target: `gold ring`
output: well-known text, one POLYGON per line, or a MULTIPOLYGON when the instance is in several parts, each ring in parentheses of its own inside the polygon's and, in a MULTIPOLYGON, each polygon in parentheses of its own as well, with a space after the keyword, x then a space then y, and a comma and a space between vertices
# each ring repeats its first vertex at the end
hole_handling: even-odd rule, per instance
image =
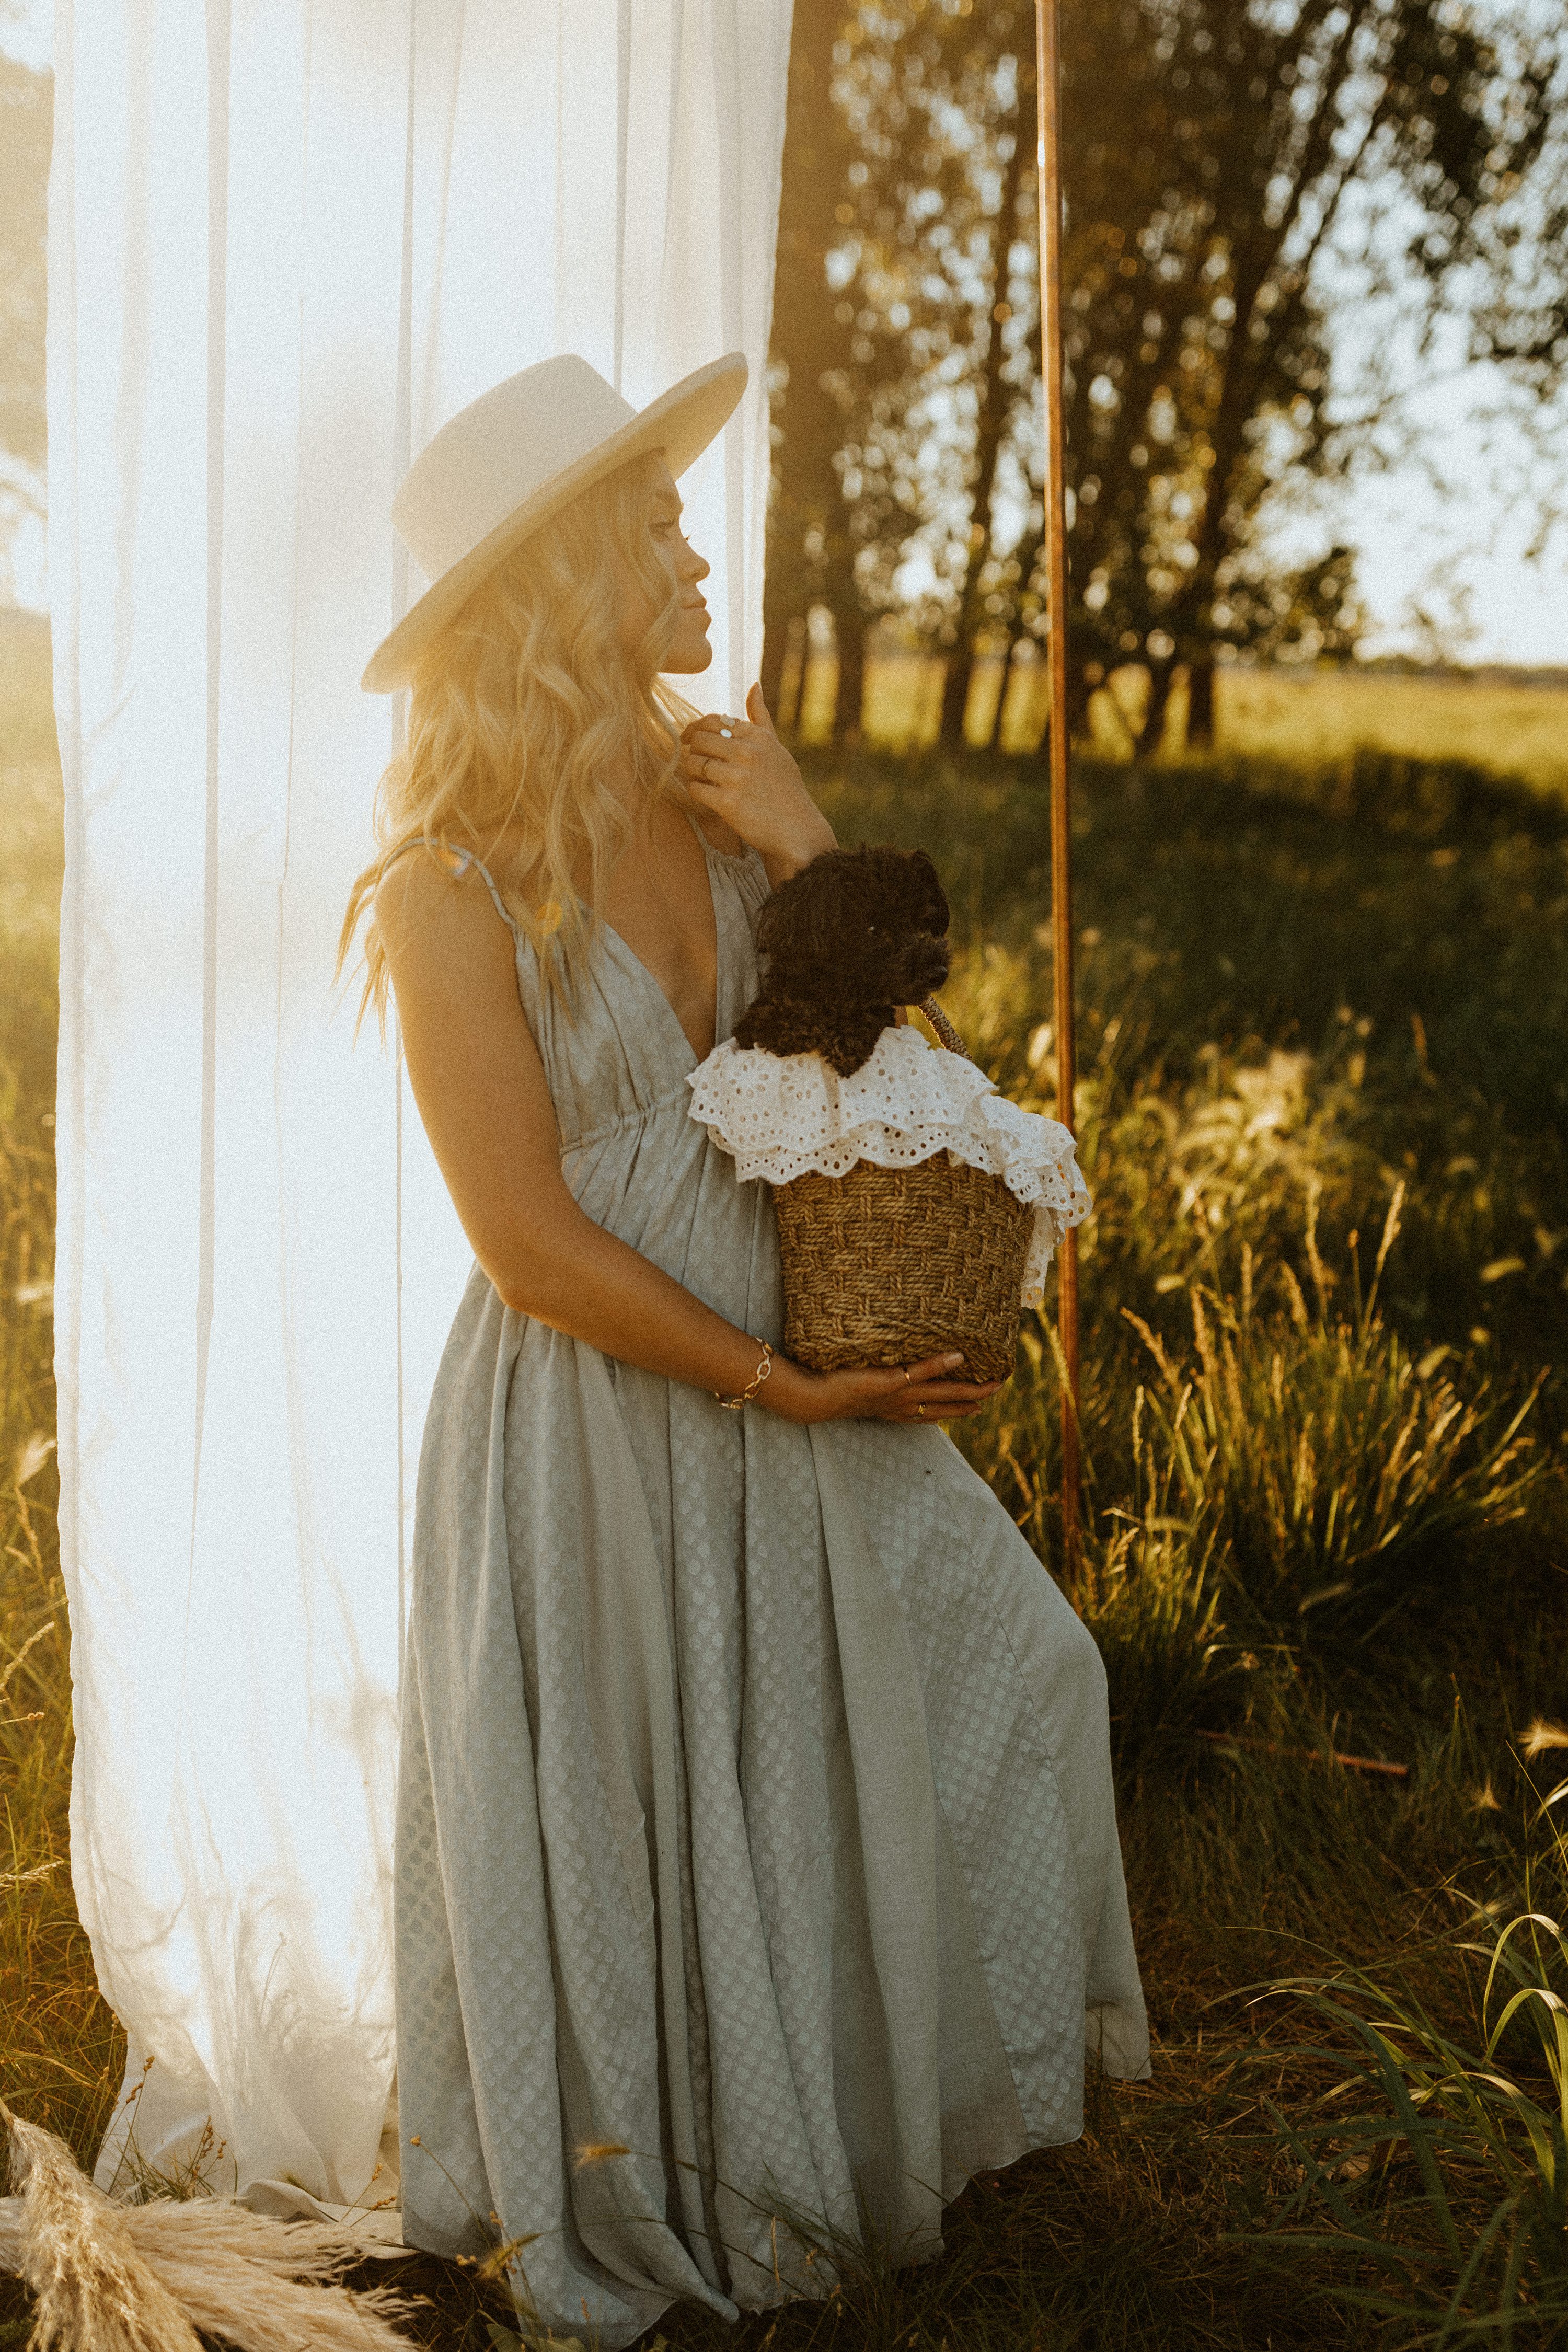
POLYGON ((912 1385, 910 1374, 908 1368, 901 1368, 906 1385, 912 1385))
POLYGON ((710 772, 711 762, 710 758, 705 756, 703 761, 703 781, 710 783, 711 780, 710 772))
POLYGON ((923 1421, 925 1417, 924 1407, 923 1402, 919 1402, 916 1407, 916 1412, 917 1417, 923 1421))

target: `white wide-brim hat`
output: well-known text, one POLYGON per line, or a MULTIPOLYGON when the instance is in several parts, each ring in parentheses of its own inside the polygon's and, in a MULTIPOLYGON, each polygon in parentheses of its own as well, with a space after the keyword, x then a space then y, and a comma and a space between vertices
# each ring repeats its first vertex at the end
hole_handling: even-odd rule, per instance
POLYGON ((678 478, 721 431, 742 395, 748 373, 744 355, 732 352, 696 370, 639 413, 584 359, 568 353, 541 362, 502 382, 457 414, 434 436, 405 476, 391 508, 394 526, 431 585, 374 653, 362 678, 363 690, 385 694, 408 685, 415 656, 458 612, 488 573, 567 503, 623 465, 658 451, 678 478))

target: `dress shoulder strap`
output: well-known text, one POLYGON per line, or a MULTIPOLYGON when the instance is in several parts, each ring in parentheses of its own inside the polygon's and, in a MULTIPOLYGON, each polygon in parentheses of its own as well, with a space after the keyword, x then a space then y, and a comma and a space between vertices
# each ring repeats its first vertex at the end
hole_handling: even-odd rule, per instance
POLYGON ((447 863, 455 879, 461 880, 470 868, 476 870, 484 882, 498 913, 515 939, 521 940, 520 927, 507 907, 490 873, 483 863, 466 851, 447 849, 444 845, 424 836, 415 836, 398 846, 388 862, 389 866, 416 846, 424 846, 444 863, 447 863))

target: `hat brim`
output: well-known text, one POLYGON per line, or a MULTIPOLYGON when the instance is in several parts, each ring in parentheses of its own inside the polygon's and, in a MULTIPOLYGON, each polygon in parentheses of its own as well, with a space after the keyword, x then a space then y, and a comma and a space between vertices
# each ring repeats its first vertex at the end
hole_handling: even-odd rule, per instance
POLYGON ((672 475, 679 478, 719 434, 741 400, 749 371, 743 354, 731 353, 706 364, 677 383, 637 416, 520 505, 462 560, 435 581, 374 652, 361 680, 363 691, 385 694, 407 687, 416 656, 457 614, 486 576, 536 530, 576 497, 621 467, 654 451, 663 451, 672 475))

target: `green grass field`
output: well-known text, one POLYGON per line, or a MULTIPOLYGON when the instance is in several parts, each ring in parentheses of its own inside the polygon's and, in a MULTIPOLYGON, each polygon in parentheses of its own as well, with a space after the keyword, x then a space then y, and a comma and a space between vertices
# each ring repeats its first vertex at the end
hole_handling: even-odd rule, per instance
MULTIPOLYGON (((1366 749, 1421 761, 1467 761, 1507 770, 1542 791, 1568 791, 1568 684, 1453 675, 1405 675, 1366 667, 1294 669, 1236 667, 1219 670, 1215 683, 1215 740, 1219 753, 1314 768, 1338 763, 1366 749)), ((909 752, 930 748, 940 723, 942 669, 935 658, 884 647, 868 655, 865 710, 867 738, 879 749, 909 752)), ((1017 753, 1037 747, 1046 722, 1047 682, 1042 664, 1021 666, 1005 678, 1000 660, 982 660, 972 686, 968 719, 971 733, 1017 753)), ((1130 760, 1147 701, 1147 678, 1142 668, 1118 669, 1090 700, 1089 719, 1096 752, 1110 761, 1130 760)), ((812 658, 800 719, 808 741, 830 729, 837 686, 837 662, 826 654, 812 658)), ((1166 715, 1165 747, 1178 752, 1185 740, 1185 688, 1178 681, 1166 715)), ((786 704, 794 702, 799 682, 786 673, 786 704)))
MULTIPOLYGON (((834 2297, 727 2332, 686 2311, 666 2318, 671 2346, 969 2352, 1568 2343, 1568 2074, 1563 1946, 1567 1803, 1544 1804, 1568 1771, 1568 1499, 1563 1451, 1568 1289, 1568 820, 1547 764, 1492 743, 1511 781, 1459 756, 1489 729, 1454 695, 1455 743, 1314 739, 1140 769, 1113 755, 1082 760, 1075 819, 1080 1023, 1078 1125, 1098 1211, 1083 1245, 1087 1543, 1078 1598, 1108 1661, 1127 1862, 1157 2047, 1147 2085, 1092 2084, 1085 2138, 971 2185, 953 2211, 943 2261, 892 2276, 847 2263, 834 2297), (1325 1763, 1330 1749, 1403 1773, 1325 1763)), ((0 1715, 8 1856, 0 1859, 0 2095, 89 2155, 118 2076, 119 2032, 98 2000, 64 1865, 70 1728, 48 1438, 49 1110, 57 785, 37 648, 0 648, 10 666, 0 696, 0 1715)), ((1017 1099, 1054 1106, 1047 831, 1037 762, 816 751, 805 757, 841 835, 928 846, 948 879, 963 950, 945 999, 982 1059, 1017 1099)), ((1015 1379, 965 1446, 1056 1570, 1058 1404, 1049 1328, 1030 1323, 1015 1379)), ((425 2263, 432 2343, 489 2352, 480 2291, 425 2263)), ((0 2305, 0 2341, 24 2325, 18 2296, 0 2305)))

